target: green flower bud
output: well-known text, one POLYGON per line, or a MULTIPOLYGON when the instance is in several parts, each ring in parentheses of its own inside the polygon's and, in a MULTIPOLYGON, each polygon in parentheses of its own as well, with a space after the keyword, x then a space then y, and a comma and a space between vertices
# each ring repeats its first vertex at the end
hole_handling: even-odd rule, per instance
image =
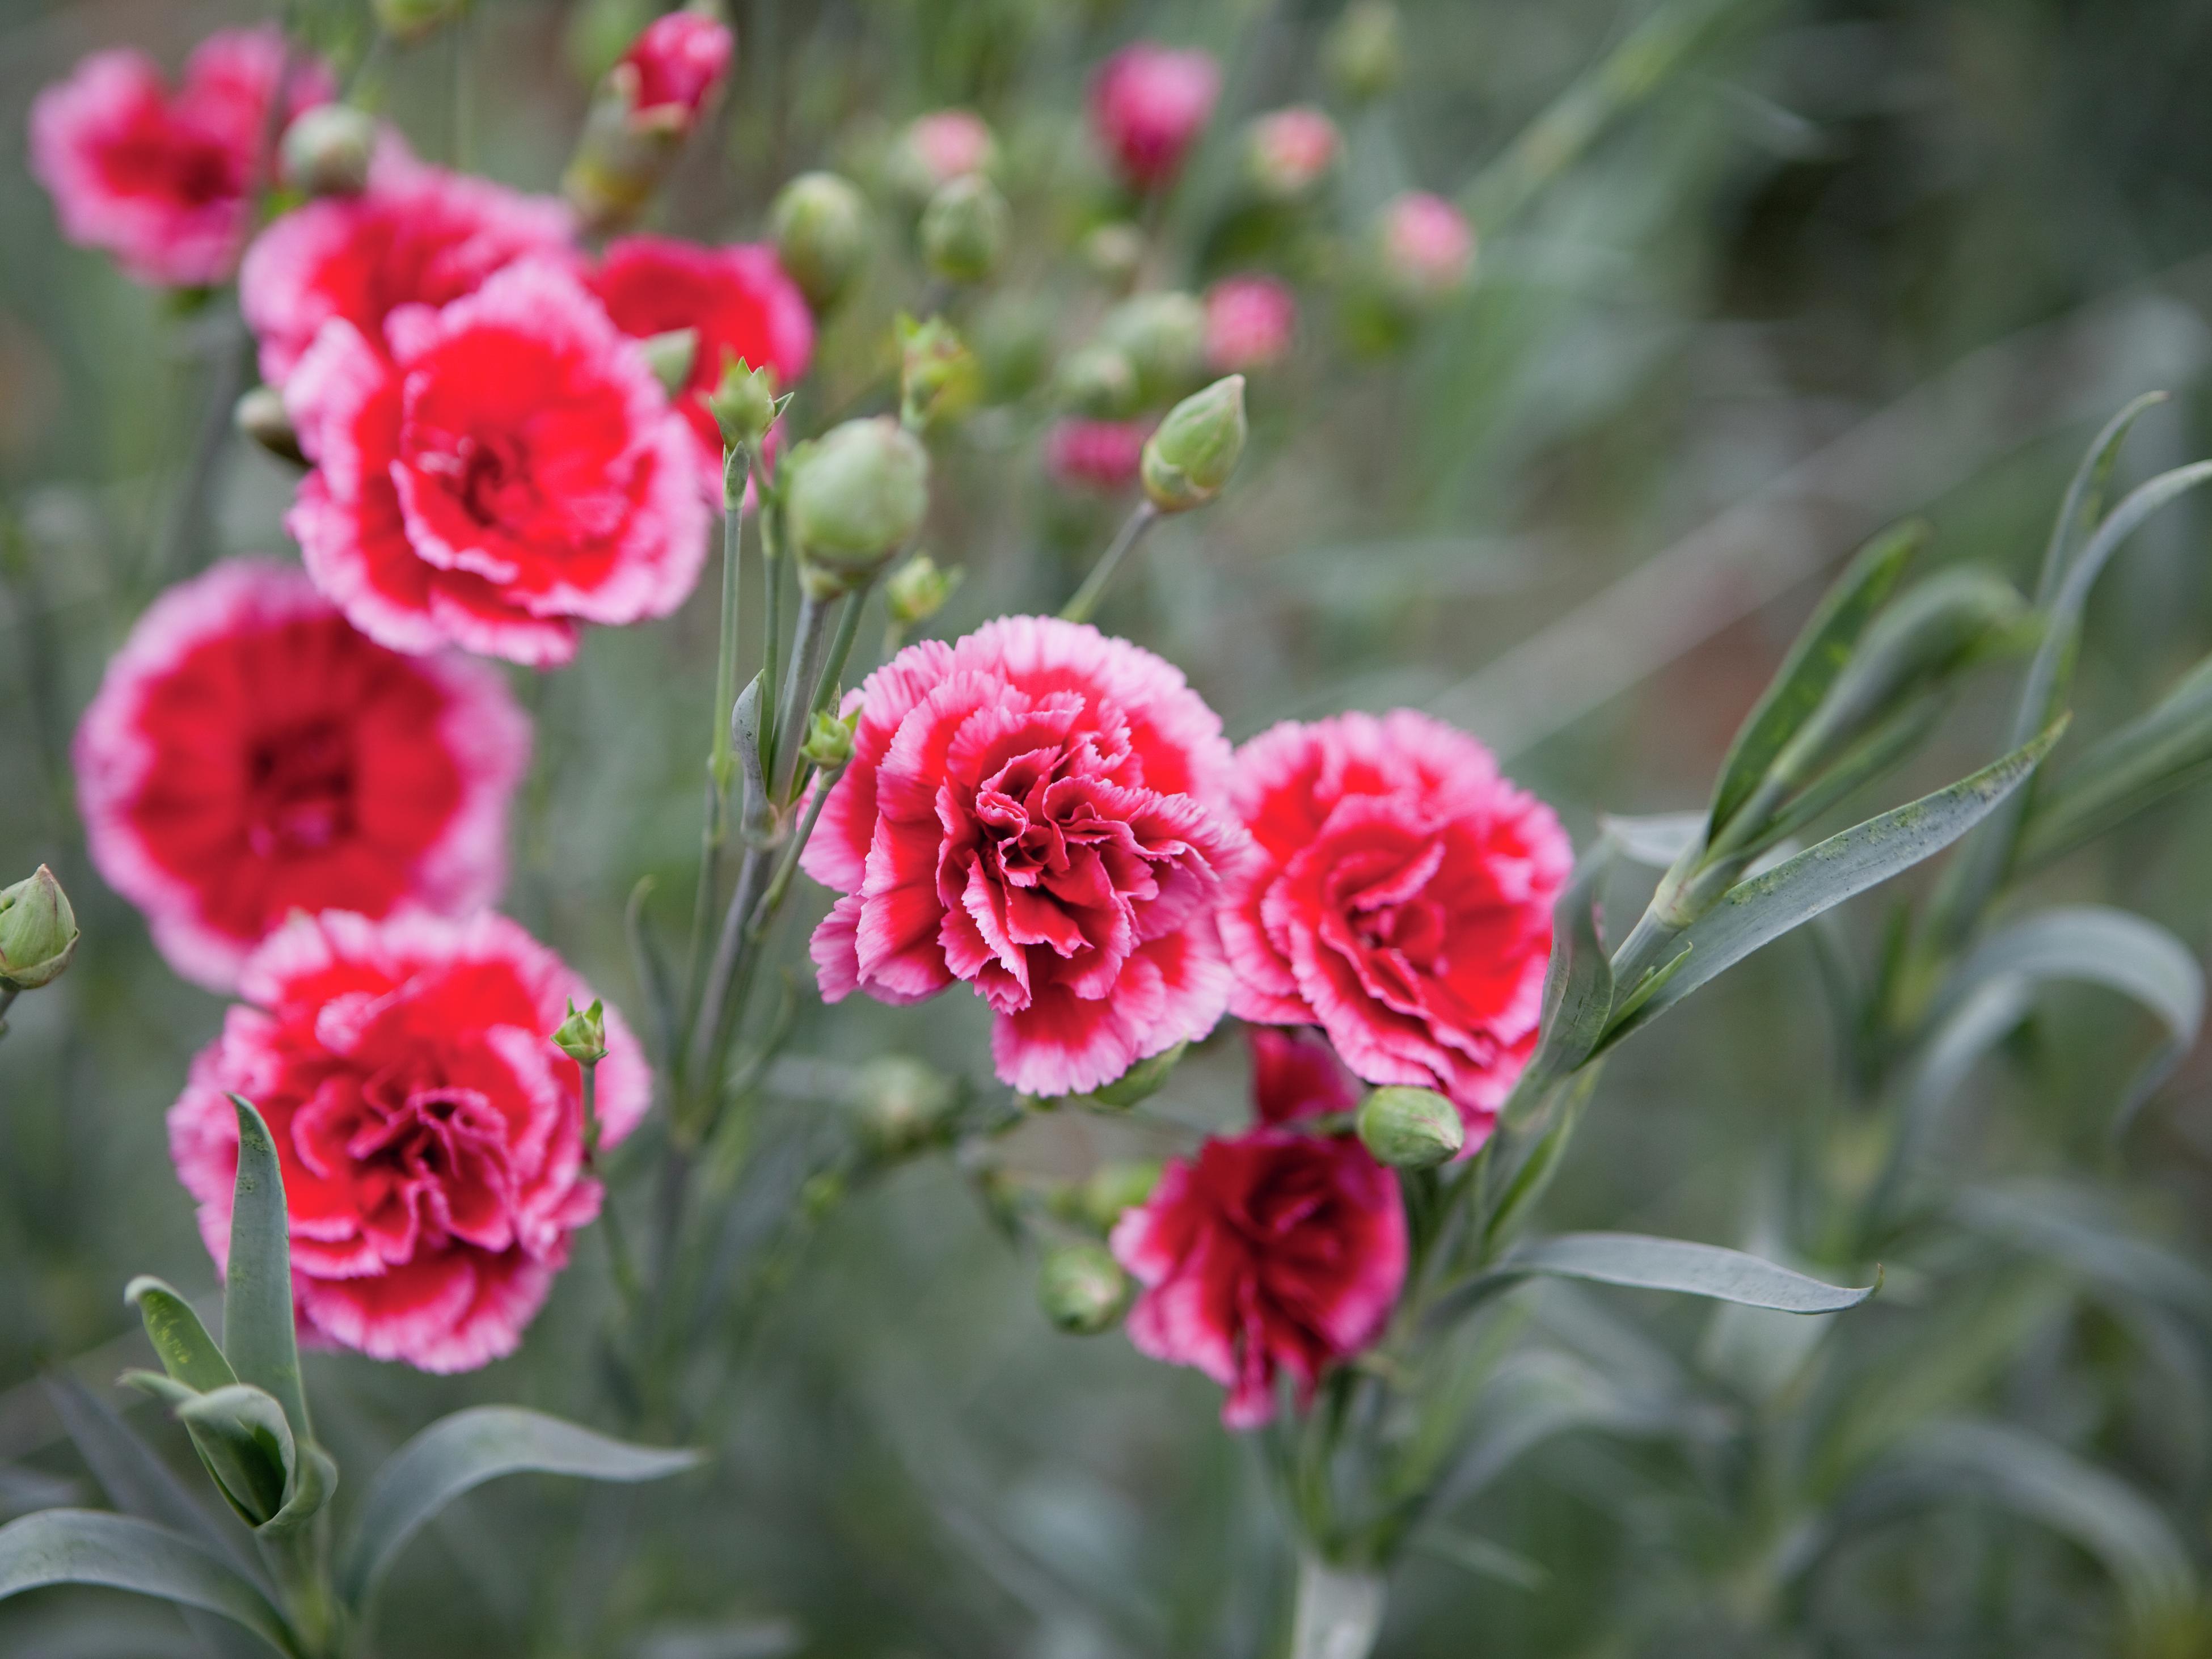
POLYGON ((240 432, 271 454, 301 466, 307 464, 283 397, 276 389, 262 385, 251 389, 240 397, 234 410, 234 422, 240 432))
POLYGON ((387 34, 404 43, 416 41, 462 14, 468 0, 372 0, 371 9, 380 27, 387 34))
POLYGON ((1038 1300, 1046 1316, 1057 1328, 1073 1334, 1097 1334, 1112 1328, 1120 1318, 1129 1291, 1129 1279, 1109 1252, 1099 1244, 1086 1243, 1055 1246, 1045 1255, 1039 1270, 1038 1300))
POLYGON ((935 192, 922 214, 918 232, 923 263, 933 275, 957 283, 981 283, 994 274, 1002 260, 1011 234, 1011 210, 1003 194, 981 173, 955 177, 935 192))
POLYGON ((1125 352, 1136 373, 1142 401, 1156 405, 1185 395, 1204 373, 1206 325, 1203 305, 1195 297, 1178 291, 1139 295, 1121 303, 1108 313, 1099 330, 1100 340, 1125 352))
POLYGON ((886 579, 884 590, 886 610, 892 621, 902 629, 913 627, 935 615, 962 581, 965 571, 960 567, 941 569, 926 552, 908 560, 886 579))
POLYGON ((895 1158, 910 1154, 946 1136, 962 1097, 958 1083, 915 1058, 894 1054, 871 1060, 859 1071, 852 1097, 858 1114, 862 1135, 870 1151, 879 1158, 895 1158))
POLYGON ((1137 372, 1127 354, 1115 346, 1096 343, 1078 349, 1062 360, 1055 377, 1055 390, 1061 404, 1076 412, 1098 419, 1121 419, 1136 411, 1140 393, 1137 372))
POLYGON ((1322 55, 1326 70, 1340 94, 1350 102, 1363 103, 1384 95, 1396 84, 1401 70, 1402 52, 1398 12, 1389 0, 1353 0, 1326 37, 1322 55))
POLYGON ((785 466, 786 510, 788 525, 805 574, 821 594, 846 591, 870 579, 907 544, 919 530, 928 508, 928 457, 920 441, 888 416, 847 421, 817 439, 796 446, 785 466))
POLYGON ((726 354, 721 376, 714 391, 708 395, 707 402, 727 447, 757 454, 777 412, 777 376, 772 368, 752 369, 743 358, 726 354))
POLYGON ((1142 264, 1146 242, 1142 233, 1135 224, 1117 221, 1098 225, 1085 237, 1080 252, 1085 263, 1097 276, 1114 289, 1125 289, 1133 281, 1142 264))
POLYGON ((1177 513, 1204 506, 1218 495, 1236 467, 1244 446, 1248 429, 1243 400, 1244 378, 1232 374, 1176 404, 1147 441, 1142 452, 1141 479, 1147 499, 1161 513, 1177 513))
POLYGON ((975 407, 981 394, 981 372, 975 357, 950 324, 938 317, 919 324, 903 315, 897 323, 902 352, 901 420, 909 429, 921 430, 956 422, 975 407))
POLYGON ((1358 1135, 1376 1161, 1392 1167, 1415 1170, 1433 1167, 1455 1156, 1464 1143, 1464 1127, 1456 1108, 1448 1097, 1428 1089, 1391 1085, 1374 1090, 1359 1109, 1356 1121, 1358 1135))
POLYGON ((336 103, 313 107, 296 117, 284 132, 280 150, 282 174, 292 185, 310 195, 356 196, 365 188, 377 137, 375 120, 364 111, 349 105, 336 103))
POLYGON ((1128 1109, 1157 1092, 1182 1057, 1188 1046, 1187 1041, 1139 1061, 1111 1082, 1091 1091, 1091 1098, 1102 1105, 1115 1109, 1128 1109))
POLYGON ((40 989, 59 976, 69 967, 80 937, 70 902, 49 867, 41 865, 33 876, 0 891, 0 987, 22 991, 40 989))
POLYGON ((996 404, 1016 401, 1034 389, 1048 372, 1052 356, 1052 308, 1034 297, 1000 291, 979 308, 972 326, 973 344, 981 370, 985 402, 996 404))
POLYGON ((553 1045, 581 1066, 595 1066, 607 1054, 603 1004, 596 999, 586 1010, 578 1011, 572 1000, 568 1002, 567 1016, 550 1037, 553 1045))
POLYGON ((807 733, 800 749, 801 760, 822 772, 830 773, 842 768, 851 758, 859 711, 848 720, 825 710, 811 714, 807 733))
POLYGON ((827 172, 812 172, 795 177, 779 191, 771 209, 772 232, 780 261, 817 313, 828 311, 843 296, 865 264, 869 243, 868 211, 860 191, 844 178, 827 172))
POLYGON ((698 351, 698 330, 688 327, 654 334, 643 339, 640 347, 657 380, 672 398, 681 392, 688 381, 698 351))
POLYGON ((1109 1232, 1126 1210, 1145 1203, 1151 1196, 1163 1170, 1158 1162, 1138 1161, 1103 1164, 1076 1191, 1074 1197, 1080 1218, 1102 1234, 1109 1232))

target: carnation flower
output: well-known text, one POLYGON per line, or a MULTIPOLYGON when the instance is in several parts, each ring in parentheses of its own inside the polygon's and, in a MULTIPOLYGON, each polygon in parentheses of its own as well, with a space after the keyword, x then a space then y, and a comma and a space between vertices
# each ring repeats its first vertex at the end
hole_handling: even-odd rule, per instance
POLYGON ((1278 278, 1262 274, 1244 274, 1221 278, 1205 295, 1206 327, 1206 349, 1209 366, 1221 374, 1263 368, 1279 361, 1290 349, 1297 316, 1297 302, 1290 288, 1278 278))
POLYGON ((1229 753, 1217 718, 1170 664, 1131 644, 1059 619, 1019 617, 998 619, 953 645, 926 641, 905 649, 846 700, 859 717, 853 757, 802 856, 806 872, 842 896, 815 933, 811 948, 824 999, 834 1003, 858 988, 884 1002, 915 1002, 965 981, 993 1007, 997 1074, 1012 1087, 1040 1097, 1085 1091, 1112 1081, 1136 1061, 1210 1031, 1223 1011, 1229 987, 1210 915, 1221 872, 1239 854, 1243 837, 1224 811, 1229 753))
POLYGON ((1048 475, 1061 487, 1109 492, 1126 488, 1137 480, 1144 447, 1154 424, 1149 421, 1114 421, 1067 418, 1056 422, 1046 433, 1045 464, 1048 475))
MULTIPOLYGON (((74 243, 112 252, 134 277, 149 284, 185 287, 217 283, 230 276, 251 225, 252 191, 262 172, 273 96, 287 60, 283 36, 273 27, 221 31, 204 40, 189 59, 181 86, 172 94, 153 60, 134 49, 114 49, 89 55, 66 80, 42 91, 33 104, 30 124, 30 167, 53 198, 64 234, 74 243)), ((331 99, 335 83, 319 59, 295 63, 286 86, 286 116, 331 99)))
POLYGON ((726 23, 698 13, 681 10, 660 15, 644 29, 619 61, 636 71, 637 83, 634 114, 665 112, 686 122, 696 118, 726 75, 735 48, 734 38, 726 23))
POLYGON ((1310 106, 1291 106, 1255 118, 1249 131, 1246 169, 1262 194, 1275 200, 1291 200, 1309 191, 1334 163, 1341 142, 1335 125, 1325 112, 1310 106))
POLYGON ((713 249, 660 237, 633 236, 612 243, 589 282, 618 329, 640 338, 680 329, 696 330, 696 348, 678 406, 698 441, 702 475, 719 503, 724 441, 705 398, 715 389, 729 361, 740 358, 754 369, 771 368, 781 388, 788 389, 805 375, 811 356, 814 325, 806 301, 767 246, 732 246, 713 249))
POLYGON ((571 273, 546 261, 524 261, 440 311, 404 307, 387 318, 384 351, 343 318, 327 324, 285 386, 288 404, 313 469, 304 480, 286 524, 301 546, 308 571, 359 629, 396 649, 422 653, 450 644, 538 666, 563 663, 574 653, 579 621, 619 625, 670 612, 689 595, 705 556, 708 516, 694 436, 655 379, 638 343, 623 335, 571 273))
POLYGON ((1230 1006, 1242 1018, 1271 1024, 1319 1024, 1351 1069, 1371 1083, 1430 1086, 1452 1097, 1468 1126, 1467 1150, 1479 1147, 1535 1042, 1550 943, 1552 904, 1571 871, 1571 850, 1550 808, 1499 776, 1491 754, 1473 738, 1421 714, 1402 709, 1380 718, 1352 713, 1314 724, 1280 723, 1238 750, 1233 799, 1257 851, 1228 878, 1219 920, 1237 981, 1230 1006))
MULTIPOLYGON (((226 1265, 237 1153, 236 1121, 228 1092, 252 1101, 270 1127, 284 1175, 295 1304, 303 1336, 440 1373, 474 1369, 514 1351, 568 1256, 570 1234, 598 1216, 603 1190, 585 1171, 580 1068, 549 1041, 571 1000, 587 1006, 592 994, 559 959, 509 921, 487 913, 459 922, 416 914, 378 922, 347 912, 295 917, 249 960, 221 1036, 194 1059, 187 1086, 167 1115, 172 1155, 219 1269, 226 1265)), ((651 1076, 637 1041, 611 1008, 605 1013, 607 1057, 598 1065, 596 1111, 603 1147, 625 1137, 649 1105, 651 1076)))
POLYGON ((108 884, 145 911, 156 944, 180 975, 215 990, 231 988, 248 953, 293 911, 346 908, 379 918, 404 905, 465 915, 495 900, 504 878, 507 800, 527 762, 530 727, 495 672, 461 659, 402 657, 359 634, 295 568, 236 560, 170 590, 148 611, 109 666, 75 739, 75 763, 91 856, 108 884))
POLYGON ((1465 217, 1453 204, 1434 194, 1416 191, 1401 194, 1385 204, 1382 218, 1382 236, 1390 274, 1413 298, 1431 300, 1448 295, 1465 283, 1474 266, 1476 236, 1465 217))
POLYGON ((1114 1255, 1146 1288, 1126 1322, 1132 1342, 1151 1358, 1199 1369, 1230 1390, 1221 1417, 1230 1429, 1256 1428, 1273 1418, 1277 1374, 1292 1377, 1303 1407, 1326 1370, 1376 1341, 1403 1286, 1408 1245, 1398 1182, 1350 1135, 1322 1136, 1284 1126, 1300 1117, 1350 1109, 1358 1090, 1324 1043, 1310 1036, 1254 1030, 1255 1105, 1262 1124, 1238 1137, 1207 1139, 1194 1158, 1170 1160, 1147 1202, 1125 1212, 1111 1234, 1114 1255))
POLYGON ((996 144, 989 126, 974 112, 957 108, 936 111, 918 118, 908 125, 897 145, 894 161, 904 186, 915 195, 926 196, 957 178, 990 169, 996 156, 996 144))
POLYGON ((1178 171, 1189 149, 1210 118, 1219 88, 1219 72, 1214 59, 1203 51, 1169 49, 1150 42, 1138 42, 1107 60, 1091 91, 1094 131, 1129 185, 1146 191, 1166 185, 1178 171))
POLYGON ((413 159, 396 136, 386 133, 379 144, 365 191, 356 198, 320 198, 276 220, 249 247, 240 270, 240 301, 244 316, 258 340, 263 375, 271 385, 283 385, 327 320, 343 318, 368 341, 382 350, 386 319, 396 307, 416 304, 441 307, 472 292, 490 276, 526 254, 556 252, 569 246, 574 217, 566 204, 552 198, 523 196, 482 179, 447 172, 413 159))

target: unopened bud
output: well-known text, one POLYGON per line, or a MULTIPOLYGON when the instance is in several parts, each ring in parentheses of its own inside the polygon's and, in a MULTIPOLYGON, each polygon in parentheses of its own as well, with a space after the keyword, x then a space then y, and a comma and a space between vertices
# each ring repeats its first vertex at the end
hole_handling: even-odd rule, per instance
POLYGON ((902 1157, 928 1145, 946 1133, 961 1097, 957 1083, 917 1059, 893 1054, 869 1060, 859 1072, 853 1094, 862 1133, 871 1151, 879 1158, 902 1157))
POLYGON ((1133 412, 1139 402, 1139 376, 1127 352, 1113 345, 1094 343, 1074 350, 1063 359, 1055 375, 1055 391, 1061 404, 1078 413, 1102 419, 1119 419, 1133 412))
POLYGON ((301 466, 307 463, 282 394, 266 385, 251 388, 240 397, 234 410, 234 421, 239 431, 273 455, 301 466))
POLYGON ((799 750, 802 761, 824 774, 837 771, 848 763, 852 755, 858 712, 848 720, 826 710, 818 710, 811 714, 807 733, 799 750))
POLYGON ((1004 255, 1011 232, 1011 211, 1004 196, 990 180, 980 173, 969 173, 953 179, 933 195, 921 216, 918 235, 924 264, 933 275, 957 283, 980 283, 988 280, 996 271, 1004 255))
POLYGON ((1133 281, 1141 265, 1145 251, 1144 235, 1135 224, 1115 220, 1098 226, 1085 236, 1079 250, 1086 265, 1102 280, 1115 289, 1125 289, 1133 281))
POLYGON ((1297 106, 1257 118, 1248 129, 1244 160, 1245 174, 1255 193, 1270 201, 1291 202, 1307 196, 1334 165, 1340 146, 1340 135, 1334 123, 1319 109, 1297 106))
POLYGON ((642 339, 641 349, 656 379, 672 398, 678 394, 688 383, 696 356, 699 337, 697 329, 688 327, 658 333, 642 339))
POLYGON ((1130 1287, 1127 1277, 1110 1253, 1099 1244, 1086 1243, 1055 1246, 1046 1254, 1040 1266, 1038 1285, 1039 1305, 1057 1328, 1073 1334, 1096 1334, 1110 1328, 1120 1318, 1130 1287))
POLYGON ((586 1010, 578 1011, 572 999, 568 1005, 567 1017, 550 1036, 554 1046, 579 1065, 586 1067, 596 1066, 607 1054, 603 1004, 596 999, 586 1010))
POLYGON ((1239 460, 1247 437, 1243 376, 1231 374, 1176 405, 1145 445, 1139 476, 1148 501, 1161 513, 1179 513, 1205 505, 1219 495, 1239 460))
POLYGON ((928 456, 919 440, 886 416, 848 421, 795 448, 786 464, 786 514, 805 574, 823 594, 846 591, 870 579, 914 538, 928 508, 928 456))
POLYGON ((1109 312, 1100 326, 1099 339, 1124 351, 1136 373, 1142 401, 1156 405, 1186 394, 1204 374, 1206 325, 1204 307, 1195 296, 1182 292, 1162 292, 1131 297, 1109 312))
POLYGON ((954 423, 968 413, 980 399, 983 385, 981 368, 975 357, 950 324, 937 316, 918 324, 903 316, 898 320, 902 359, 901 387, 901 420, 910 429, 919 430, 954 423))
POLYGON ((1428 309, 1451 297, 1465 286, 1474 267, 1477 244, 1474 230, 1457 208, 1440 196, 1414 191, 1401 194, 1385 204, 1379 221, 1377 253, 1383 283, 1394 297, 1418 310, 1428 309))
POLYGON ((1395 85, 1401 72, 1402 58, 1398 12, 1389 0, 1353 0, 1330 31, 1323 46, 1323 58, 1328 71, 1341 94, 1352 103, 1363 103, 1384 95, 1395 85))
POLYGON ((925 114, 910 124, 893 146, 886 164, 886 175, 893 188, 913 200, 926 200, 948 182, 969 173, 990 173, 997 164, 998 149, 989 126, 972 111, 950 108, 925 114))
POLYGON ((562 191, 588 228, 603 231, 620 227, 635 216, 653 197, 727 71, 734 50, 734 36, 719 17, 701 9, 665 14, 651 22, 602 79, 593 96, 574 155, 562 178, 562 191))
POLYGON ((1115 1109, 1128 1109, 1158 1091, 1189 1047, 1187 1041, 1136 1063, 1115 1080, 1091 1091, 1091 1098, 1102 1105, 1115 1109))
POLYGON ((1380 1163, 1395 1168, 1419 1170, 1437 1165, 1456 1156, 1464 1143, 1464 1125, 1452 1101, 1437 1091, 1413 1087, 1389 1086, 1375 1090, 1358 1109, 1356 1122, 1358 1134, 1364 1147, 1380 1163))
POLYGON ((1001 291, 979 309, 971 329, 973 344, 982 374, 985 402, 1000 404, 1016 401, 1035 389, 1049 368, 1052 351, 1052 308, 1034 296, 1001 291))
POLYGON ((963 578, 963 568, 940 568, 926 552, 907 561, 888 577, 884 587, 886 610, 892 621, 902 629, 912 627, 936 615, 963 578))
POLYGON ((726 356, 720 380, 706 400, 727 447, 756 455, 776 416, 777 378, 773 368, 751 368, 742 357, 726 356))
POLYGON ((372 0, 372 10, 379 27, 387 34, 405 44, 422 38, 464 12, 468 0, 372 0))
POLYGON ((1101 1234, 1109 1233, 1125 1211, 1144 1203, 1151 1197, 1163 1170, 1157 1161, 1109 1162, 1102 1165, 1075 1190, 1074 1198, 1081 1219, 1101 1234))
POLYGON ((283 176, 295 187, 310 195, 356 196, 365 188, 377 140, 376 121, 364 111, 341 102, 310 107, 293 120, 283 134, 280 153, 283 176))
POLYGON ((866 204, 857 188, 838 174, 814 171, 792 179, 776 196, 771 211, 772 231, 780 262, 817 313, 830 309, 848 290, 865 263, 869 240, 866 204))
POLYGON ((21 991, 38 990, 58 977, 70 964, 80 935, 68 896, 49 868, 42 864, 33 876, 0 891, 0 986, 21 991))

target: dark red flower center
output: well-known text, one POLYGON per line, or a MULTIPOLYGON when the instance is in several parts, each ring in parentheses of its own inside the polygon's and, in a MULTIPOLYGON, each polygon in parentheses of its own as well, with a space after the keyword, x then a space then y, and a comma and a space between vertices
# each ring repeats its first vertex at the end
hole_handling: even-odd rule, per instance
POLYGON ((325 848, 351 832, 354 821, 355 760, 350 730, 337 719, 319 719, 283 728, 262 737, 252 744, 247 757, 246 829, 249 846, 258 856, 310 851, 325 848))
POLYGON ((156 197, 191 208, 236 198, 243 192, 238 159, 226 146, 163 121, 145 121, 105 147, 100 155, 101 170, 112 184, 126 193, 156 197))

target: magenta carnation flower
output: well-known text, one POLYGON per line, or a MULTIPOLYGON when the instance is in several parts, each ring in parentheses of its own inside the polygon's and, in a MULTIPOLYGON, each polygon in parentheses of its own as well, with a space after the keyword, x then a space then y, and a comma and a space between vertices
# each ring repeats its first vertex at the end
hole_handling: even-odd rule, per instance
POLYGON ((1125 489, 1137 481, 1144 446, 1154 426, 1150 421, 1111 421, 1066 416, 1054 422, 1046 434, 1044 456, 1047 474, 1055 484, 1064 489, 1109 492, 1125 489))
POLYGON ((1225 811, 1229 752, 1217 718, 1170 664, 1129 643, 1059 619, 1019 617, 998 619, 953 645, 927 641, 908 647, 847 699, 860 715, 853 757, 802 856, 808 874, 842 895, 815 933, 811 950, 827 1001, 861 990, 885 1002, 915 1002, 965 981, 994 1008, 997 1075, 1014 1088, 1043 1097, 1084 1091, 1111 1081, 1137 1060, 1210 1031, 1225 1006, 1228 979, 1210 915, 1222 872, 1239 854, 1244 838, 1225 811))
POLYGON ((1092 86, 1091 107, 1094 132, 1126 182, 1139 191, 1158 189, 1171 180, 1210 118, 1219 88, 1220 74, 1213 58, 1201 50, 1171 50, 1152 42, 1138 42, 1113 55, 1101 70, 1092 86))
POLYGON ((666 118, 687 126, 695 120, 726 76, 735 50, 735 39, 726 24, 696 12, 680 10, 663 15, 647 26, 619 61, 638 77, 633 113, 665 112, 666 118))
POLYGON ((1289 351, 1297 319, 1297 301, 1289 286, 1278 278, 1256 272, 1224 277, 1211 286, 1205 294, 1206 356, 1210 368, 1221 374, 1262 368, 1279 361, 1289 351))

